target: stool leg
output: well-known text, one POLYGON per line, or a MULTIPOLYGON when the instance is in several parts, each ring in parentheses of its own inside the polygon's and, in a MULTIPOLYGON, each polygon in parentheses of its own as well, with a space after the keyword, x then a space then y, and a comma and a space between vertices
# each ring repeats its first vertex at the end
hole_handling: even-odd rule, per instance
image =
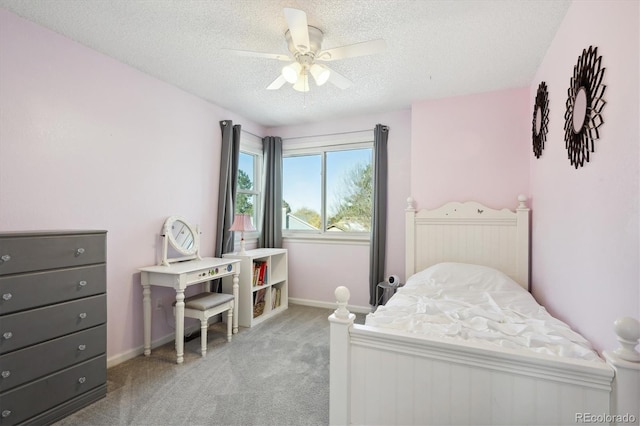
POLYGON ((208 322, 208 318, 204 318, 202 319, 201 320, 201 355, 202 357, 206 356, 207 346, 207 336, 208 322))
POLYGON ((232 332, 233 312, 233 307, 228 310, 227 319, 227 338, 228 342, 231 342, 232 336, 232 332))

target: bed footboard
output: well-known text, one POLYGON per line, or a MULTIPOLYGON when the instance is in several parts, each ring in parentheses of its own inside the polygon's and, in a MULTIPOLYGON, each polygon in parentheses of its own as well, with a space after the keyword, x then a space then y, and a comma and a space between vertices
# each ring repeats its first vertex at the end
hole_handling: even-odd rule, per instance
MULTIPOLYGON (((619 350, 606 354, 610 364, 578 360, 552 359, 542 356, 500 351, 477 346, 382 330, 354 323, 354 316, 346 308, 350 291, 340 286, 335 292, 339 307, 330 317, 330 421, 332 425, 363 424, 371 425, 448 424, 575 424, 593 422, 592 416, 608 416, 606 423, 638 422, 638 384, 640 364, 619 357, 630 353, 619 350), (627 414, 626 419, 615 417, 627 414)), ((632 333, 624 340, 633 347, 629 341, 632 333)))
POLYGON ((350 313, 346 308, 350 293, 346 287, 338 287, 335 291, 338 307, 333 314, 329 317, 330 325, 330 425, 344 425, 349 424, 350 372, 350 339, 349 332, 354 323, 355 315, 350 313))

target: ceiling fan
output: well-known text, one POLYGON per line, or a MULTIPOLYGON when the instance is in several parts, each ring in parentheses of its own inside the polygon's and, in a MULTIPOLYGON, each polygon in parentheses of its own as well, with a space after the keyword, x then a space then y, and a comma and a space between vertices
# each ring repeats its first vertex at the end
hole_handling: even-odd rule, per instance
POLYGON ((347 78, 319 62, 328 62, 347 58, 370 55, 380 53, 386 49, 385 40, 379 39, 328 49, 322 51, 323 32, 318 28, 308 25, 306 13, 300 9, 284 8, 284 13, 288 28, 285 35, 290 55, 267 53, 230 49, 222 49, 241 56, 256 57, 285 61, 290 63, 282 68, 282 73, 266 89, 271 90, 278 90, 287 83, 293 84, 293 89, 303 92, 309 91, 309 73, 317 85, 321 86, 328 81, 342 89, 346 89, 353 83, 347 78))

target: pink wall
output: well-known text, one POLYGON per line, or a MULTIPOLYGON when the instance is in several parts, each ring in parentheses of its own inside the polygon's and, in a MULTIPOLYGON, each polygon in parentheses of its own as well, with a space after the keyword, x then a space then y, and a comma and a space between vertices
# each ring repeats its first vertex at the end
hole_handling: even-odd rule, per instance
POLYGON ((449 201, 477 200, 492 208, 516 207, 518 194, 528 195, 528 166, 527 159, 531 149, 527 131, 531 125, 528 113, 529 88, 522 88, 474 95, 417 102, 412 105, 411 134, 411 193, 419 208, 435 208, 449 201))
MULTIPOLYGON (((409 192, 409 173, 411 149, 410 145, 411 139, 410 110, 400 111, 321 123, 268 129, 268 133, 280 136, 284 139, 372 129, 379 123, 389 126, 388 153, 389 178, 388 183, 388 214, 386 267, 387 275, 393 273, 404 276, 404 210, 409 192)), ((339 285, 347 285, 351 292, 350 304, 369 308, 369 245, 361 243, 327 244, 328 243, 285 240, 284 246, 289 249, 290 297, 300 299, 330 303, 335 303, 334 289, 339 285)))
MULTIPOLYGON (((212 255, 213 249, 220 143, 219 119, 232 119, 254 134, 273 134, 288 138, 368 129, 379 123, 389 125, 389 207, 387 273, 404 273, 404 210, 406 196, 413 196, 420 207, 435 207, 451 200, 476 199, 492 207, 516 206, 516 194, 531 195, 533 211, 533 294, 553 313, 592 340, 598 349, 616 346, 610 323, 620 315, 640 315, 639 192, 639 12, 638 2, 577 2, 571 7, 530 88, 526 88, 414 103, 413 109, 310 125, 265 129, 241 117, 159 81, 0 9, 0 231, 71 228, 108 229, 108 353, 111 358, 131 352, 142 346, 142 317, 138 267, 156 263, 159 230, 167 215, 181 214, 202 226, 203 255, 212 255), (591 162, 579 171, 569 166, 564 147, 563 133, 565 92, 578 54, 591 43, 598 46, 607 68, 603 132, 591 162), (547 145, 541 159, 533 157, 530 133, 533 101, 538 83, 544 79, 549 87, 551 117, 547 145)), ((289 241, 284 246, 290 249, 290 297, 332 303, 334 286, 344 284, 351 288, 353 305, 368 306, 368 244, 339 245, 289 241)), ((158 315, 153 327, 153 339, 169 334, 172 330, 158 315)), ((173 295, 168 291, 154 293, 168 304, 173 295)))
POLYGON ((590 340, 600 350, 618 347, 612 329, 612 322, 621 315, 640 317, 639 191, 640 87, 639 51, 640 3, 636 1, 575 1, 571 6, 531 85, 528 116, 532 118, 534 102, 539 82, 545 81, 548 87, 550 116, 548 138, 542 155, 538 160, 530 154, 531 192, 533 199, 533 293, 554 315, 565 321, 590 340), (590 162, 577 171, 570 165, 564 143, 564 114, 569 84, 578 56, 591 45, 596 46, 606 68, 604 82, 607 86, 604 97, 607 103, 603 112, 604 122, 590 162))
MULTIPOLYGON (((254 133, 263 134, 264 130, 239 116, 148 76, 136 70, 0 9, 0 231, 52 229, 103 229, 108 231, 108 358, 124 354, 142 346, 142 297, 138 267, 156 264, 161 225, 167 216, 179 214, 201 225, 203 255, 213 255, 219 172, 220 139, 219 120, 232 119, 254 133)), ((155 310, 152 339, 157 339, 173 332, 155 310)), ((160 296, 168 304, 174 293, 155 288, 153 298, 160 296)))

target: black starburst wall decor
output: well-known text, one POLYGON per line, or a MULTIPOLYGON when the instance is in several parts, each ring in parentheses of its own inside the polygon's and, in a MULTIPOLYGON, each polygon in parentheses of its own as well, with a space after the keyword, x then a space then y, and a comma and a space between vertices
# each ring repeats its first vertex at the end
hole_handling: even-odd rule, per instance
POLYGON ((532 124, 532 134, 533 150, 536 158, 540 158, 545 143, 548 130, 549 114, 548 105, 549 103, 547 87, 545 82, 541 82, 538 88, 534 106, 534 110, 532 124))
POLYGON ((602 111, 606 103, 603 97, 606 86, 602 84, 605 69, 602 65, 602 57, 597 55, 597 47, 591 46, 587 49, 583 50, 582 55, 578 57, 578 61, 574 68, 573 76, 570 81, 570 86, 568 90, 568 98, 566 102, 565 125, 565 140, 570 162, 576 169, 583 166, 585 161, 589 162, 591 152, 594 152, 594 141, 599 139, 599 129, 603 122, 602 111))

